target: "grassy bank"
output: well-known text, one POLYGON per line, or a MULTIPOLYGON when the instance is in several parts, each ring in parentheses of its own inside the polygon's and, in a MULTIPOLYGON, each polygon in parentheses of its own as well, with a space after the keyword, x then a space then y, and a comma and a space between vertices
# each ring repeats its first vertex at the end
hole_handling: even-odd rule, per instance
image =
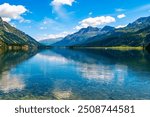
POLYGON ((117 50, 123 51, 134 50, 140 50, 138 51, 145 49, 141 46, 136 47, 128 46, 117 46, 113 47, 72 47, 70 48, 81 49, 103 49, 108 50, 106 49, 117 50))

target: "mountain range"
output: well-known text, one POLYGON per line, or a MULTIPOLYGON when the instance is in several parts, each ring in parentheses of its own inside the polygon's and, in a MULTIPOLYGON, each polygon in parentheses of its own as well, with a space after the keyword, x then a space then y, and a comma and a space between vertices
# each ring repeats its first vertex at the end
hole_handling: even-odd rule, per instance
POLYGON ((106 26, 101 29, 96 27, 91 27, 83 28, 77 32, 73 34, 67 36, 63 39, 62 40, 57 42, 54 44, 51 45, 54 46, 63 46, 88 47, 103 47, 122 46, 147 46, 150 42, 150 16, 148 17, 143 17, 138 19, 132 23, 128 24, 126 27, 117 29, 113 27, 109 26, 106 26))
POLYGON ((41 45, 41 44, 34 39, 28 35, 12 26, 8 23, 2 20, 1 16, 0 19, 0 48, 3 49, 7 49, 5 50, 9 49, 12 50, 16 49, 14 50, 22 49, 37 48, 41 45))
POLYGON ((62 37, 58 38, 46 39, 39 41, 41 44, 48 46, 57 42, 63 39, 63 37, 61 38, 62 37))
POLYGON ((52 45, 55 46, 72 46, 78 44, 83 43, 87 41, 88 41, 88 39, 93 37, 99 34, 100 35, 105 34, 109 32, 114 30, 114 27, 106 26, 102 29, 96 28, 98 27, 92 27, 90 26, 86 28, 83 28, 77 32, 73 34, 67 36, 62 40, 52 45))
POLYGON ((128 24, 126 27, 122 28, 117 28, 119 29, 109 26, 105 26, 102 28, 93 27, 89 26, 90 27, 80 29, 79 31, 73 34, 71 34, 62 39, 63 38, 59 38, 54 41, 50 39, 44 40, 40 42, 38 42, 30 36, 12 26, 8 23, 2 20, 1 16, 0 19, 0 49, 8 49, 12 50, 19 49, 24 49, 37 48, 45 46, 64 47, 106 47, 125 46, 131 46, 133 47, 146 46, 146 48, 150 50, 150 16, 148 17, 143 17, 138 19, 132 23, 128 24))

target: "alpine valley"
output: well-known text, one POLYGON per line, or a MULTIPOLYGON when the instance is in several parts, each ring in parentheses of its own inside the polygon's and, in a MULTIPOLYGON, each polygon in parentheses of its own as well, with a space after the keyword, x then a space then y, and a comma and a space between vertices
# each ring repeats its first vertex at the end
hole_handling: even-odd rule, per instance
POLYGON ((101 30, 101 28, 94 27, 88 26, 90 27, 80 29, 79 31, 73 34, 71 34, 67 36, 62 39, 55 39, 57 40, 53 42, 49 39, 38 42, 34 39, 28 35, 12 26, 8 23, 4 21, 0 17, 0 48, 6 50, 8 49, 13 50, 24 49, 37 48, 46 46, 61 47, 143 47, 149 50, 150 46, 150 16, 148 17, 143 17, 138 19, 134 22, 127 25, 126 27, 122 28, 117 28, 109 26, 104 26, 101 30))
POLYGON ((83 28, 77 32, 73 34, 67 36, 62 40, 51 45, 54 46, 59 46, 84 47, 122 47, 143 47, 150 46, 150 16, 148 17, 142 17, 138 19, 134 22, 127 25, 126 27, 122 28, 115 28, 110 26, 106 26, 101 29, 96 27, 91 27, 83 28))

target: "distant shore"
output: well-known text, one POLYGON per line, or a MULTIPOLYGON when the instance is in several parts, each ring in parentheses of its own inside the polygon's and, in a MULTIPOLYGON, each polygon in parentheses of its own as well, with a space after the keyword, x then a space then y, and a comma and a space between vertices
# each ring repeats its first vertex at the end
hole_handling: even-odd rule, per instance
POLYGON ((117 50, 127 51, 130 50, 143 50, 145 49, 141 46, 131 47, 133 46, 120 46, 106 47, 83 47, 79 46, 81 47, 70 47, 68 48, 81 49, 103 49, 108 50, 106 49, 117 50))

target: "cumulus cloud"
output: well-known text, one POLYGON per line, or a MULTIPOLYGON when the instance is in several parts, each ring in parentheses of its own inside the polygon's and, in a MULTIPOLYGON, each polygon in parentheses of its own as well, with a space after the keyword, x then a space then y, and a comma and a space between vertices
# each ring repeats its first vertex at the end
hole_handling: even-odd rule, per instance
POLYGON ((114 28, 123 28, 127 26, 128 25, 118 25, 118 26, 114 28))
POLYGON ((120 20, 121 19, 127 16, 125 14, 121 14, 117 16, 120 20))
POLYGON ((74 1, 75 3, 75 0, 53 0, 51 3, 51 4, 53 8, 53 9, 52 13, 56 13, 59 17, 66 19, 68 18, 67 14, 68 14, 64 8, 63 9, 63 5, 73 6, 72 5, 74 1))
POLYGON ((53 0, 51 4, 54 6, 56 6, 67 5, 72 6, 72 3, 76 1, 74 0, 53 0))
POLYGON ((79 22, 79 25, 74 28, 78 30, 79 30, 79 29, 88 27, 89 26, 97 27, 98 26, 103 25, 114 22, 116 21, 114 17, 108 16, 99 16, 101 17, 96 17, 92 18, 92 17, 85 19, 79 22))
MULTIPOLYGON (((8 22, 12 20, 12 19, 17 20, 19 20, 21 22, 26 21, 21 15, 28 11, 24 6, 20 5, 11 5, 7 3, 3 3, 5 4, 1 4, 0 7, 0 15, 3 19, 3 20, 8 22)), ((28 20, 27 21, 28 23, 28 20)))

